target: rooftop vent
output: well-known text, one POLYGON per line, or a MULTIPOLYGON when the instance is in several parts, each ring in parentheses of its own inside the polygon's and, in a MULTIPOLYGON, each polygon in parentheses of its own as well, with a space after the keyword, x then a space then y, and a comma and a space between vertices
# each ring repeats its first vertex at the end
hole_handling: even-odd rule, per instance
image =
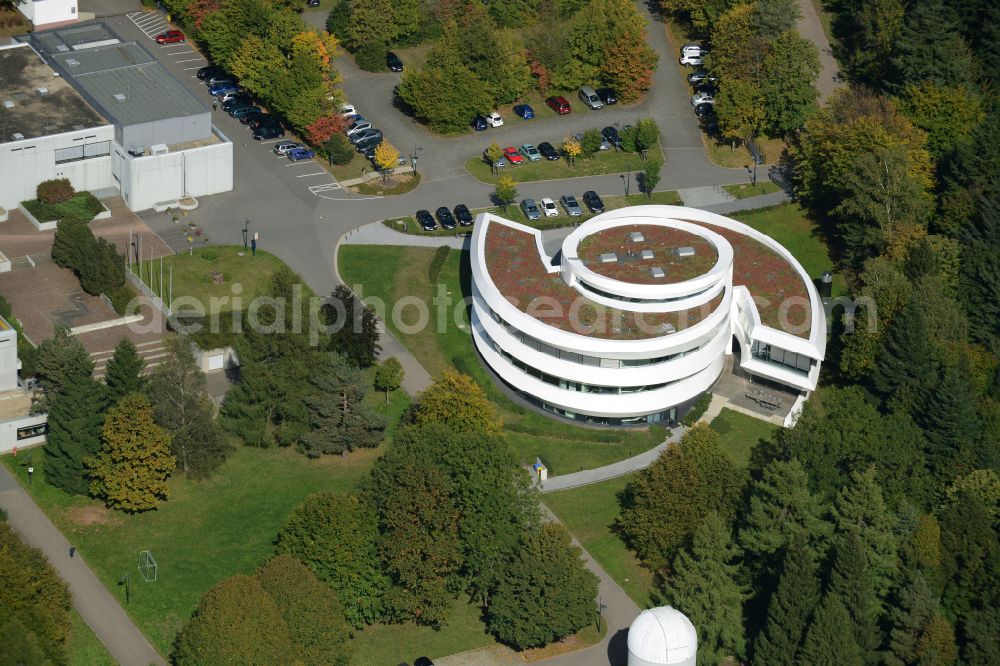
POLYGON ((687 246, 677 247, 675 251, 679 258, 683 258, 690 257, 695 255, 695 251, 693 247, 687 246))
POLYGON ((40 87, 36 89, 39 95, 44 95, 48 93, 48 88, 44 87, 40 87))
POLYGON ((3 107, 8 109, 12 108, 16 105, 13 101, 8 99, 3 102, 3 107))
POLYGON ((644 236, 641 232, 637 231, 633 231, 629 233, 629 238, 631 242, 644 242, 644 236))
POLYGON ((65 64, 74 67, 80 65, 79 61, 74 58, 70 58, 65 61, 65 64))
POLYGON ((68 46, 64 44, 61 44, 57 45, 57 50, 61 52, 67 52, 70 50, 68 46))
POLYGON ((15 140, 22 140, 25 138, 23 134, 18 132, 11 134, 11 137, 15 140))
POLYGON ((618 258, 617 253, 611 252, 607 253, 601 253, 600 258, 601 263, 606 263, 617 262, 618 258))
POLYGON ((646 259, 654 259, 654 252, 650 249, 645 249, 641 251, 641 258, 645 260, 646 259))
POLYGON ((125 95, 121 93, 117 93, 113 95, 116 100, 120 102, 124 102, 126 99, 126 95, 125 95))
POLYGON ((650 272, 652 277, 660 279, 665 277, 665 273, 663 269, 659 267, 651 267, 650 272))

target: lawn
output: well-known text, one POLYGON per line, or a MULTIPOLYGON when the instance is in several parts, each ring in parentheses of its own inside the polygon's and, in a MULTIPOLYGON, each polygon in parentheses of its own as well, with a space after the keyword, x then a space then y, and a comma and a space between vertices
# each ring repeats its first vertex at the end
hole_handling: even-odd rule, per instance
MULTIPOLYGON (((285 263, 268 252, 258 250, 255 255, 239 246, 210 246, 197 249, 190 254, 163 257, 163 289, 166 301, 171 302, 181 297, 190 297, 196 299, 208 314, 226 312, 247 307, 256 296, 264 293, 272 277, 285 263), (233 301, 237 290, 239 294, 239 301, 233 301), (169 292, 172 278, 172 299, 169 292)), ((142 279, 157 294, 160 290, 160 261, 154 261, 152 276, 148 270, 150 265, 144 263, 142 279)), ((313 293, 303 284, 303 298, 309 298, 313 293)), ((133 266, 133 272, 139 273, 138 266, 133 266)))
POLYGON ((50 204, 43 203, 37 199, 21 202, 22 206, 32 214, 39 223, 62 220, 66 219, 83 222, 89 222, 98 214, 106 210, 102 203, 90 192, 85 191, 75 193, 72 197, 60 203, 50 204))
POLYGON ((543 501, 559 518, 592 556, 641 608, 652 607, 651 595, 653 574, 641 565, 634 555, 611 529, 620 511, 618 495, 635 475, 633 474, 582 487, 543 495, 543 501))
MULTIPOLYGON (((806 216, 805 212, 798 204, 789 203, 762 209, 738 212, 730 216, 770 236, 783 245, 802 265, 811 278, 818 279, 824 271, 833 270, 834 265, 818 226, 806 216)), ((835 297, 847 294, 846 280, 842 274, 834 273, 832 295, 835 297)))
POLYGON ((737 199, 741 199, 768 194, 779 191, 781 188, 770 180, 758 180, 756 186, 749 183, 729 185, 723 185, 722 188, 737 199))
MULTIPOLYGON (((542 217, 537 220, 527 220, 520 207, 516 204, 509 206, 505 212, 498 207, 471 209, 470 212, 474 217, 482 212, 488 212, 537 229, 550 229, 570 226, 590 219, 596 215, 588 212, 570 219, 560 207, 560 215, 556 217, 542 217)), ((607 211, 635 205, 681 205, 682 202, 676 191, 653 192, 650 197, 640 194, 601 196, 607 211)), ((449 230, 439 227, 432 232, 425 232, 416 223, 412 215, 384 220, 385 225, 397 231, 414 235, 427 236, 440 236, 445 237, 471 233, 472 228, 458 226, 454 229, 449 230)), ((578 198, 582 208, 582 201, 578 198)))
MULTIPOLYGON (((510 176, 517 182, 524 182, 582 177, 587 176, 633 172, 633 176, 642 169, 645 163, 637 153, 613 150, 599 151, 589 158, 577 158, 573 166, 565 159, 549 161, 544 159, 530 163, 526 158, 521 165, 508 165, 495 174, 491 172, 490 165, 483 160, 482 155, 473 156, 465 162, 466 170, 483 183, 496 184, 501 176, 510 176)), ((663 159, 659 141, 649 149, 649 159, 663 159)))
POLYGON ((339 181, 350 180, 360 177, 373 170, 372 163, 362 155, 355 153, 349 163, 345 165, 339 165, 333 164, 329 168, 334 177, 339 181))
MULTIPOLYGON (((729 141, 711 136, 703 132, 702 137, 710 161, 722 167, 737 168, 746 167, 753 164, 752 157, 745 145, 741 141, 734 149, 729 141)), ((757 137, 755 141, 763 154, 765 164, 776 164, 787 146, 780 138, 773 139, 764 137, 757 137)), ((765 167, 758 167, 758 176, 764 177, 766 171, 765 167)))
MULTIPOLYGON (((383 449, 363 450, 344 456, 329 456, 313 461, 291 449, 254 449, 240 446, 214 477, 197 483, 178 476, 170 480, 171 497, 159 509, 134 516, 110 511, 94 500, 68 495, 44 482, 44 456, 34 456, 35 482, 28 490, 54 523, 87 560, 94 572, 124 605, 124 589, 116 584, 125 573, 131 573, 132 593, 127 612, 163 655, 168 655, 176 633, 193 612, 202 594, 217 582, 233 574, 253 571, 273 549, 273 539, 293 508, 307 496, 321 490, 347 492, 363 477, 383 449), (149 549, 159 563, 157 582, 143 583, 136 569, 138 553, 149 549)), ((409 402, 401 392, 395 392, 387 407, 381 395, 372 393, 370 402, 394 423, 409 402)), ((25 458, 2 457, 3 461, 27 488, 25 458)))
POLYGON ((71 630, 67 646, 67 651, 69 655, 69 666, 116 666, 117 662, 113 659, 104 646, 74 608, 70 610, 71 630))
POLYGON ((723 449, 733 462, 742 467, 747 467, 753 447, 762 439, 770 439, 781 427, 729 409, 724 408, 718 416, 711 421, 710 425, 712 429, 719 433, 723 449))
POLYGON ((480 363, 471 339, 465 298, 469 292, 469 271, 467 253, 451 250, 434 286, 430 284, 429 269, 435 250, 428 248, 346 245, 341 248, 337 263, 341 277, 382 315, 388 310, 389 316, 383 319, 396 336, 416 357, 433 377, 452 367, 472 376, 497 405, 521 461, 530 464, 540 456, 554 475, 603 465, 637 454, 654 446, 664 440, 665 432, 657 427, 633 430, 590 428, 552 419, 513 403, 494 383, 480 363), (430 318, 428 326, 418 327, 419 311, 413 302, 423 303, 430 318), (407 307, 395 306, 404 297, 416 297, 407 307), (395 267, 395 273, 385 269, 390 266, 395 267), (439 302, 431 303, 436 295, 439 302))

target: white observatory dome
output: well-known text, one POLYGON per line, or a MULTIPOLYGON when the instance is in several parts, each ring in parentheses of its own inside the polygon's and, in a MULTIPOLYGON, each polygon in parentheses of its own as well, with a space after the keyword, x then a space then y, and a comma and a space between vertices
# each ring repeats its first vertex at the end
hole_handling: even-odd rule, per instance
POLYGON ((628 654, 628 666, 695 666, 697 650, 697 634, 694 626, 685 615, 672 607, 668 606, 644 610, 634 621, 630 627, 627 640, 628 654))

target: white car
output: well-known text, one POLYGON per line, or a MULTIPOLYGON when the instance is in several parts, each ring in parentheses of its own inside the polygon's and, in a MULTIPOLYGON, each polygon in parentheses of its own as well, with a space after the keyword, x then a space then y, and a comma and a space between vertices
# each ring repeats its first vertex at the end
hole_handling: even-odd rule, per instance
POLYGON ((289 141, 281 141, 274 145, 273 152, 281 156, 285 156, 291 151, 302 147, 300 144, 293 141, 289 141))
POLYGON ((501 116, 497 112, 493 112, 486 116, 486 120, 489 125, 494 128, 503 126, 504 122, 501 116))
POLYGON ((558 216, 559 212, 555 202, 550 198, 542 198, 540 201, 540 206, 545 216, 550 217, 558 216))
POLYGON ((357 112, 353 104, 345 104, 340 107, 339 115, 346 116, 354 116, 357 112))
POLYGON ((689 43, 683 45, 681 49, 681 55, 702 55, 708 52, 699 44, 689 43))
POLYGON ((688 66, 699 66, 703 65, 703 56, 700 54, 696 55, 690 54, 683 54, 679 61, 681 65, 688 66))
POLYGON ((356 122, 351 125, 346 131, 347 136, 351 136, 364 131, 372 128, 372 124, 366 121, 362 122, 356 122))
POLYGON ((691 99, 691 103, 694 108, 702 104, 714 104, 714 98, 712 94, 707 92, 699 92, 694 95, 691 99))

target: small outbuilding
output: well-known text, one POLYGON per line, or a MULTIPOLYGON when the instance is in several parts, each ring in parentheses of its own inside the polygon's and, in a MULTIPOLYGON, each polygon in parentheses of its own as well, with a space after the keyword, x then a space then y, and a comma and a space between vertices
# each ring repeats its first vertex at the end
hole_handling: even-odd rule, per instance
POLYGON ((684 614, 672 607, 666 606, 644 610, 635 620, 630 627, 627 640, 628 654, 628 666, 695 666, 697 653, 697 634, 694 626, 684 614))

